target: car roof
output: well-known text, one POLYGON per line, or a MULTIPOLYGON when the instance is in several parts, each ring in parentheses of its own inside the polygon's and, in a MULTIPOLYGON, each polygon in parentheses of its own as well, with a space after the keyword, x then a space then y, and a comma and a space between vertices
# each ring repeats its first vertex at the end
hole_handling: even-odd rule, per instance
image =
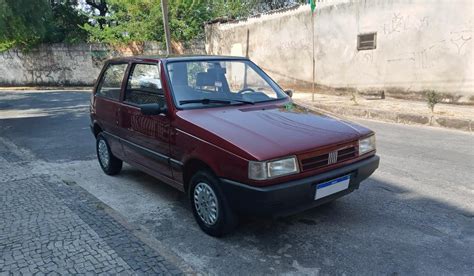
POLYGON ((162 61, 166 62, 187 61, 212 60, 248 60, 247 58, 243 57, 232 56, 210 55, 173 55, 161 56, 157 55, 155 56, 137 56, 121 57, 109 59, 108 62, 154 62, 162 61))

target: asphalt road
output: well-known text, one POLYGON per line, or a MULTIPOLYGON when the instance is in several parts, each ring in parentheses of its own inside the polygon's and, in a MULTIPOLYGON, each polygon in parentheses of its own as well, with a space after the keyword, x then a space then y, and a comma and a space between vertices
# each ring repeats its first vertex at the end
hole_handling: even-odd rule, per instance
POLYGON ((90 94, 86 92, 60 91, 33 92, 29 91, 0 91, 0 139, 15 146, 16 151, 32 164, 33 171, 51 174, 63 181, 76 182, 133 223, 144 226, 165 246, 176 253, 197 270, 212 274, 349 274, 368 275, 377 274, 472 275, 474 268, 474 135, 462 132, 426 127, 400 125, 368 121, 359 121, 376 131, 381 164, 379 170, 355 192, 331 204, 279 220, 244 219, 235 233, 220 239, 211 238, 200 231, 194 220, 184 195, 127 165, 121 174, 115 177, 104 176, 95 159, 94 140, 89 130, 88 103, 90 94))

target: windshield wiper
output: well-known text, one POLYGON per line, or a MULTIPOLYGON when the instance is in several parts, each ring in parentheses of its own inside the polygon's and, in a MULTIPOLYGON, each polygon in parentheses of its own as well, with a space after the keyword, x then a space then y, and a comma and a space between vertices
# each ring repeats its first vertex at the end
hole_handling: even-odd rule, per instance
POLYGON ((201 99, 187 100, 183 100, 179 102, 181 106, 182 105, 195 103, 208 104, 216 103, 219 104, 231 104, 231 101, 227 100, 208 99, 207 98, 205 99, 201 99))
POLYGON ((208 104, 215 104, 213 103, 220 104, 231 104, 232 102, 236 102, 250 104, 254 104, 254 102, 241 100, 229 99, 212 99, 206 98, 204 99, 184 100, 180 101, 179 104, 182 105, 195 103, 208 104))
POLYGON ((240 103, 250 104, 254 105, 256 103, 252 101, 241 100, 235 99, 229 99, 227 100, 232 101, 240 103))

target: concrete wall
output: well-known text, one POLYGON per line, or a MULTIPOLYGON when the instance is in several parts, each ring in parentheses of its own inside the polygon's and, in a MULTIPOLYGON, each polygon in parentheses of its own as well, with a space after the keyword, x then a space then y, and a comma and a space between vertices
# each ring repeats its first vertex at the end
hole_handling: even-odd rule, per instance
MULTIPOLYGON (((367 0, 354 1, 342 0, 325 0, 318 3, 314 19, 315 36, 316 82, 322 85, 339 88, 356 88, 360 90, 384 90, 388 95, 422 97, 417 91, 432 89, 446 94, 447 100, 463 102, 474 102, 473 40, 474 20, 474 0, 367 0), (373 50, 357 51, 357 34, 377 32, 377 48, 373 50)), ((206 48, 208 53, 245 56, 247 49, 247 31, 249 36, 248 45, 248 53, 250 58, 269 72, 271 76, 286 87, 307 88, 311 86, 312 76, 312 22, 309 4, 294 9, 255 17, 240 21, 227 23, 218 23, 206 26, 206 48)))
MULTIPOLYGON (((163 49, 156 43, 146 43, 143 45, 136 45, 120 48, 114 48, 96 44, 66 45, 62 44, 44 45, 26 52, 14 49, 4 52, 0 52, 0 86, 56 86, 60 85, 69 86, 89 86, 93 84, 99 73, 103 65, 104 61, 110 58, 120 56, 143 55, 160 55, 165 53, 163 49)), ((204 43, 199 41, 191 44, 188 48, 181 49, 184 53, 188 53, 192 54, 205 52, 204 43)))

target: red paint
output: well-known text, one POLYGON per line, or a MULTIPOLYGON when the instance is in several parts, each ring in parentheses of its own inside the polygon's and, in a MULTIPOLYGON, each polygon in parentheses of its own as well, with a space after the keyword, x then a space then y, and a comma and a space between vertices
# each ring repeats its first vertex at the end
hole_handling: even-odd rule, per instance
MULTIPOLYGON (((291 102, 290 98, 277 101, 250 105, 226 106, 222 107, 185 110, 178 110, 173 102, 166 72, 166 62, 180 58, 133 58, 114 59, 108 62, 125 62, 130 64, 137 63, 152 63, 160 65, 162 85, 168 108, 167 115, 143 116, 138 107, 123 102, 127 78, 126 76, 122 84, 120 101, 109 100, 95 95, 97 84, 91 100, 91 115, 92 123, 103 130, 130 142, 183 163, 185 170, 189 160, 199 160, 207 165, 217 176, 256 186, 265 186, 306 177, 346 165, 375 154, 374 152, 323 168, 265 181, 249 181, 247 168, 249 160, 269 160, 292 155, 296 155, 301 163, 301 158, 338 149, 349 144, 357 145, 359 139, 372 133, 369 129, 322 114, 311 113, 299 108, 289 110, 284 106, 291 102)), ((181 189, 183 185, 183 170, 158 161, 137 151, 123 143, 109 142, 114 153, 119 157, 170 184, 181 189)), ((184 60, 190 59, 183 56, 184 60)))

